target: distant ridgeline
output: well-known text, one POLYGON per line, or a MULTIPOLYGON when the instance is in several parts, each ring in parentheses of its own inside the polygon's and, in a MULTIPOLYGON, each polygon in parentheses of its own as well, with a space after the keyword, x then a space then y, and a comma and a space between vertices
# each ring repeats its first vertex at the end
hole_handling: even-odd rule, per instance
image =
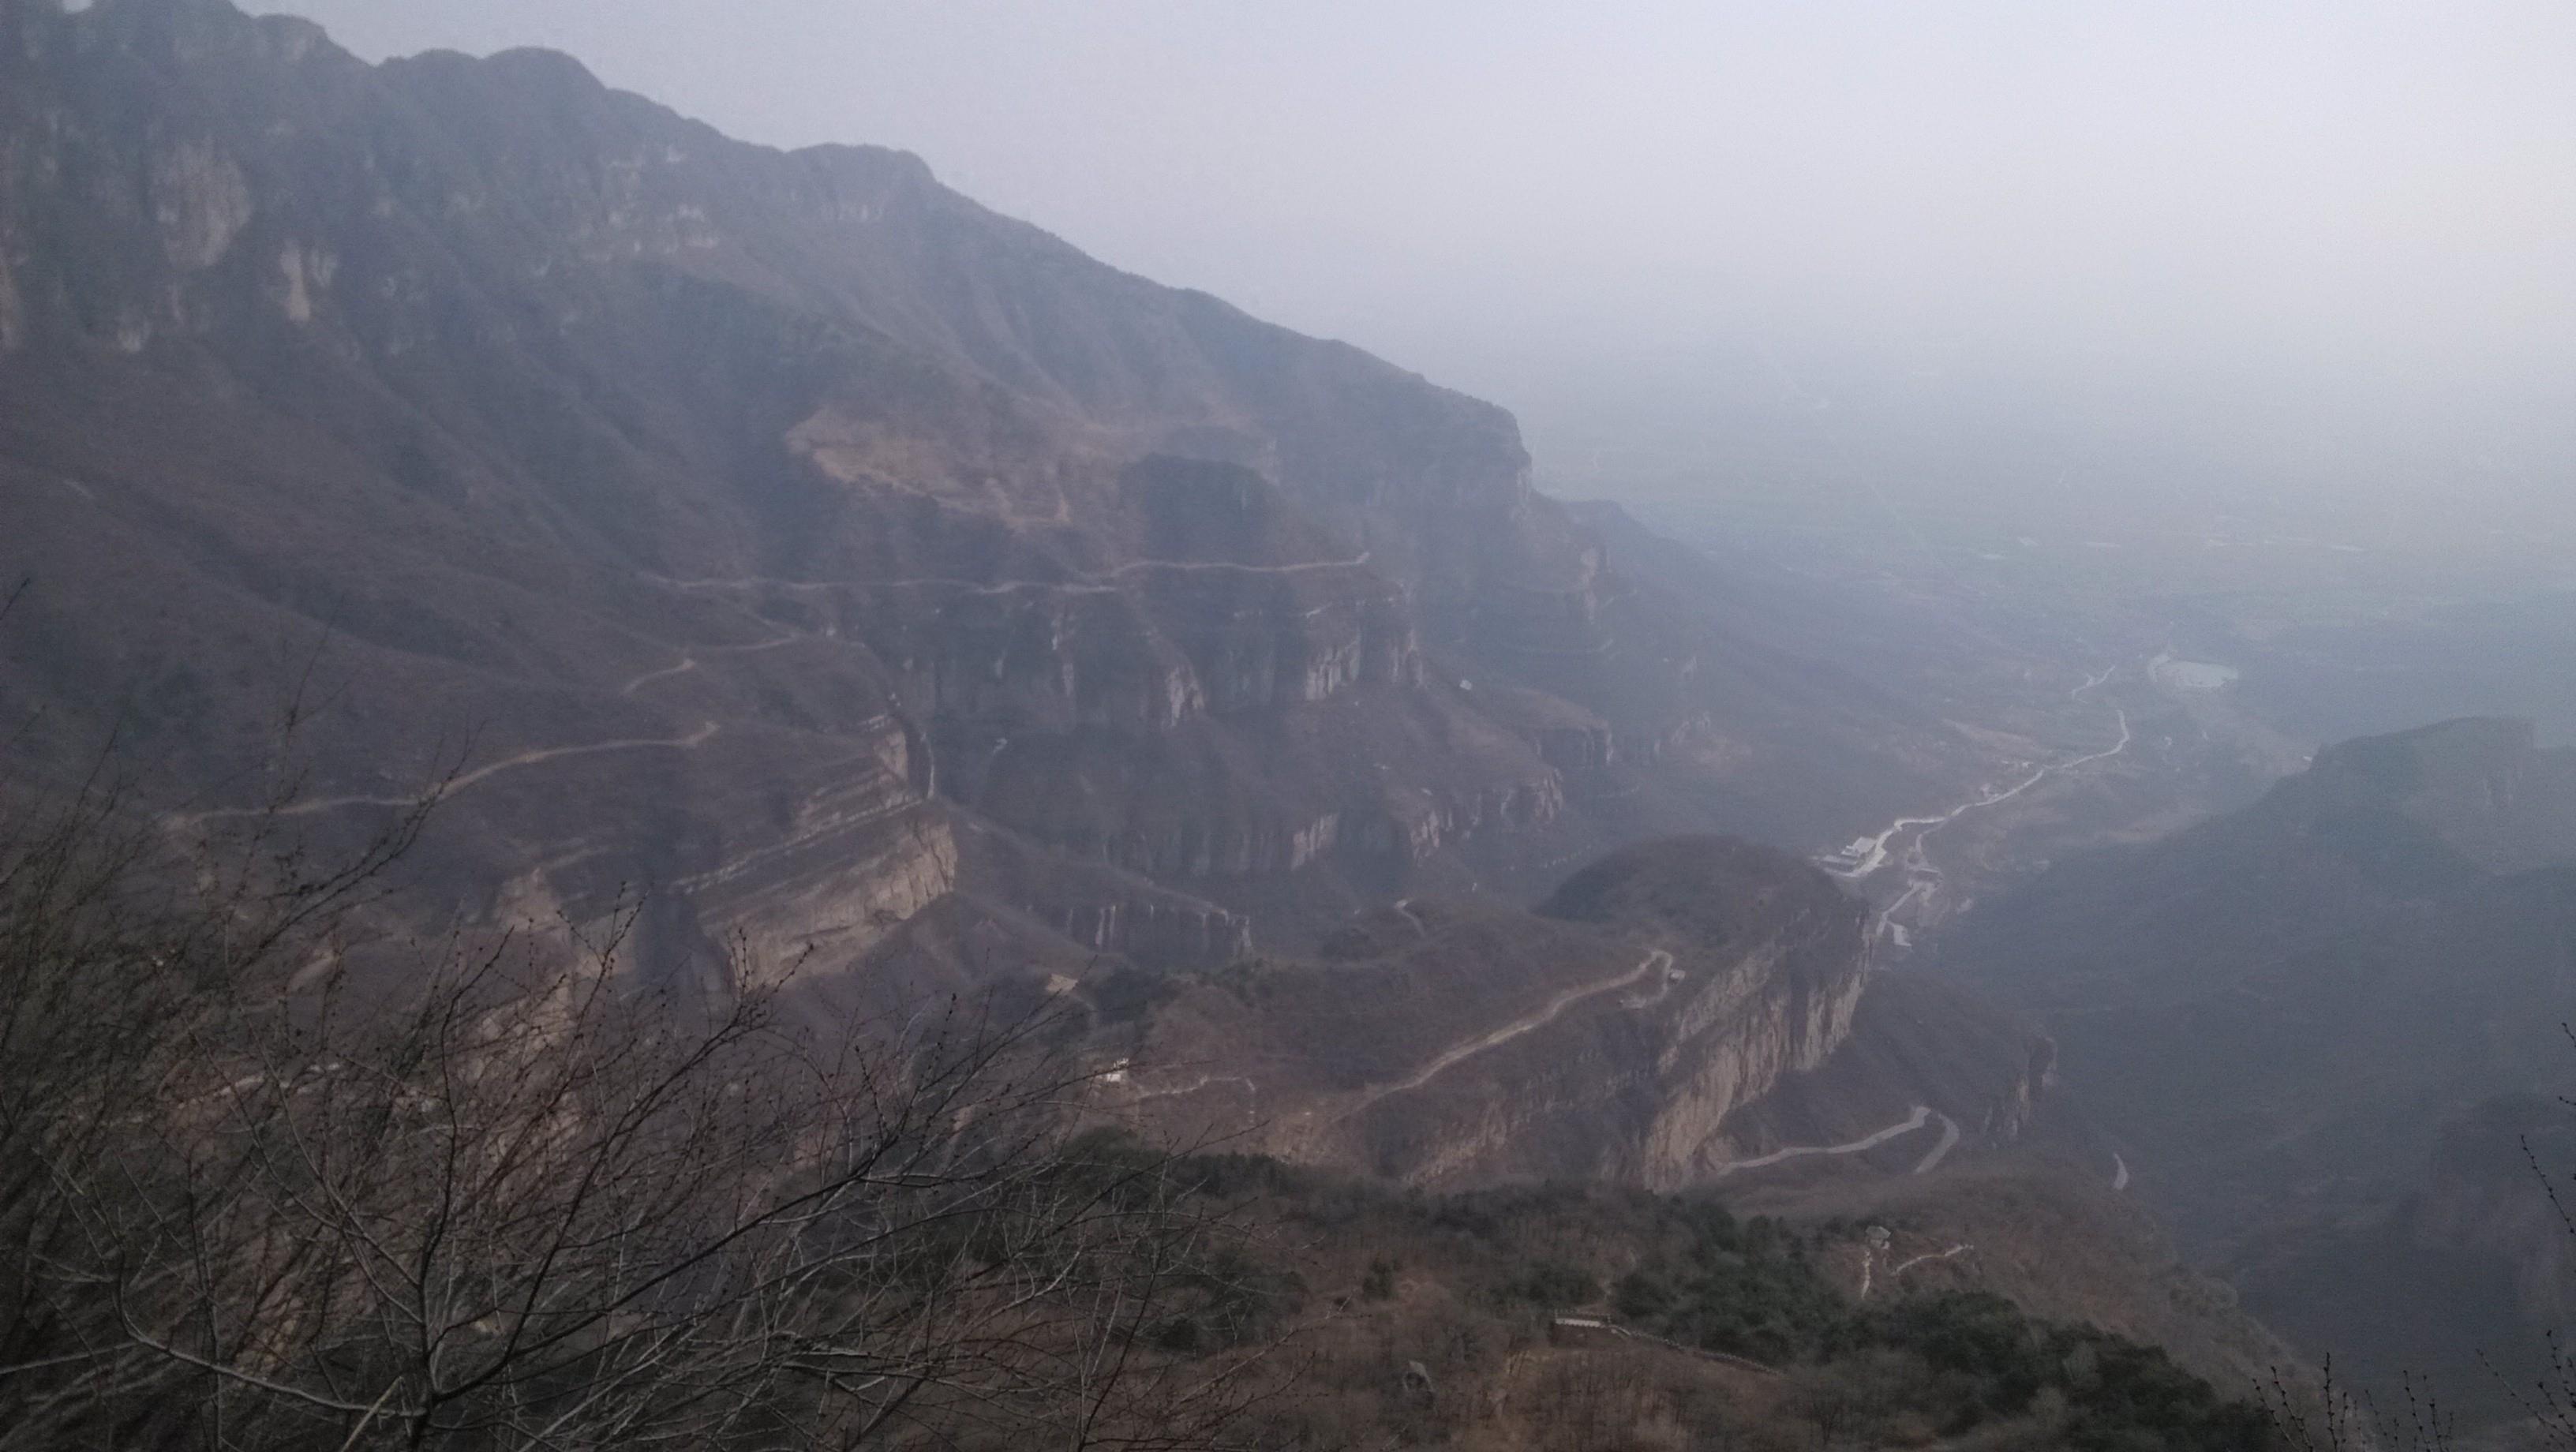
POLYGON ((761 955, 858 963, 887 945, 971 979, 991 961, 1222 963, 1254 941, 1309 947, 1360 902, 1445 890, 1527 900, 1606 846, 1673 831, 1741 830, 1793 844, 1836 841, 1977 754, 1934 710, 1862 679, 1804 597, 1731 594, 1652 552, 1625 574, 1594 531, 1536 491, 1511 417, 1370 357, 1118 271, 941 187, 915 157, 861 146, 783 153, 735 142, 541 52, 359 63, 305 21, 246 17, 221 0, 104 0, 76 14, 20 0, 1 8, 0 401, 8 420, 0 574, 34 586, 0 643, 0 708, 41 721, 7 747, 18 770, 69 771, 111 737, 152 764, 169 803, 222 810, 259 799, 284 698, 312 694, 293 752, 313 829, 352 832, 453 772, 433 846, 442 902, 595 920, 629 887, 658 897, 638 948, 673 973, 738 935, 761 955))
MULTIPOLYGON (((110 746, 151 840, 304 867, 362 852, 429 796, 437 809, 349 935, 364 994, 417 990, 410 934, 539 922, 602 942, 639 1002, 739 1007, 794 979, 787 1020, 881 1030, 954 1002, 1039 1014, 1075 1070, 1048 1113, 1265 1159, 1193 1163, 1324 1248, 1322 1272, 1265 1262, 1240 1307, 1220 1266, 1188 1287, 1206 1314, 1116 1332, 1180 1359, 1349 1292, 1298 1434, 1583 1413, 1549 1445, 1602 1446, 1645 1428, 1765 1426, 1926 1442, 1993 1431, 2101 1446, 2247 1447, 2248 1415, 2138 1341, 2220 1379, 2282 1358, 2121 1199, 2109 1142, 2047 1092, 2061 1056, 2047 1033, 1926 975, 1874 972, 1870 911, 1799 857, 1930 802, 1959 800, 2017 752, 1964 728, 1923 636, 1786 574, 1753 590, 1604 505, 1577 512, 1537 491, 1512 418, 1368 355, 1115 270, 942 187, 916 157, 864 146, 781 152, 738 143, 540 51, 360 63, 310 24, 209 0, 0 0, 0 586, 30 582, 0 623, 0 793, 75 791, 110 746), (1559 1314, 1633 1333, 1605 1351, 1546 1340, 1559 1314), (1623 1188, 1424 1199, 1547 1179, 1623 1188), (1665 1198, 1718 1185, 1762 1220, 1665 1198)), ((2075 924, 2100 960, 2061 981, 2122 1009, 2169 949, 2197 1013, 2239 977, 2218 934, 2256 910, 2339 905, 2382 954, 2428 949, 2454 903, 2504 937, 2541 930, 2554 888, 2499 864, 2570 840, 2566 813, 2435 764, 2421 798, 2469 805, 2263 887, 2263 812, 2379 823, 2387 762, 2352 751, 2240 822, 2189 833, 2139 872, 2075 863, 1981 938, 1985 978, 2056 1014, 2026 940, 2075 924), (2154 874, 2173 919, 2090 924, 2154 874)), ((2118 1046, 2060 1016, 2145 1168, 2183 1153, 2142 1117, 2181 1020, 2146 1015, 2118 1046)), ((2434 1012, 2409 1000, 2352 993, 2336 1013, 2434 1012)), ((2500 953, 2483 1004, 2521 1003, 2500 953)))
POLYGON ((2553 1175, 2575 1168, 2557 1095, 2576 1077, 2576 1051, 2563 1030, 2576 1008, 2576 752, 2540 749, 2525 723, 2465 720, 2334 747, 2252 807, 2153 844, 2070 859, 2021 892, 1988 904, 1941 945, 1940 963, 1991 994, 2036 1013, 2056 1039, 2069 1092, 2125 1148, 2141 1194, 2172 1214, 2187 1246, 2229 1268, 2256 1310, 2354 1372, 2430 1374, 2461 1403, 2502 1402, 2505 1391, 2481 1355, 2521 1373, 2546 1349, 2539 1332, 2562 1323, 2569 1238, 2519 1144, 2527 1136, 2553 1175))

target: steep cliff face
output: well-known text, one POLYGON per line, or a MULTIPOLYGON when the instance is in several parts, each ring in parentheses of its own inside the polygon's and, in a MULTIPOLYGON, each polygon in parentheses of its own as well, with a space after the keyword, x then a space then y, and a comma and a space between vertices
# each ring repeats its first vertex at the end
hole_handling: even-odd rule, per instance
MULTIPOLYGON (((8 764, 42 774, 115 732, 167 765, 171 800, 223 797, 270 753, 267 726, 318 639, 334 702, 297 745, 314 792, 358 814, 425 781, 465 742, 441 895, 489 905, 535 861, 560 900, 600 906, 600 883, 702 884, 708 920, 755 929, 765 948, 865 943, 875 922, 979 881, 906 823, 955 811, 1051 853, 1188 896, 1184 918, 1256 917, 1277 941, 1304 942, 1365 900, 1446 887, 1530 894, 1557 863, 1647 831, 1724 825, 1758 798, 1797 840, 1830 841, 1882 810, 1843 798, 1804 817, 1767 783, 1835 778, 1903 792, 1957 740, 1929 716, 1731 634, 1723 603, 1623 577, 1595 535, 1538 492, 1510 417, 1363 354, 1113 270, 941 187, 914 157, 855 146, 782 153, 736 143, 538 52, 360 64, 302 21, 248 18, 220 0, 102 0, 82 11, 8 0, 0 21, 0 571, 36 585, 1 644, 0 705, 45 719, 8 764), (1793 677, 1845 707, 1829 730, 1792 727, 1779 697, 1793 677), (909 798, 863 825, 828 802, 871 797, 881 768, 909 798)), ((1132 892, 1086 905, 1045 893, 1090 939, 1125 940, 1132 892)))
POLYGON ((1821 1067, 1847 1037, 1867 979, 1866 908, 1841 894, 1821 872, 1787 870, 1771 852, 1729 839, 1694 839, 1626 848, 1571 878, 1538 909, 1545 916, 1615 928, 1672 957, 1655 989, 1668 1029, 1655 1050, 1654 1108, 1632 1172, 1652 1187, 1668 1188, 1706 1177, 1738 1157, 1724 1130, 1731 1115, 1765 1097, 1792 1075, 1821 1067))
POLYGON ((1934 995, 1946 1041, 1921 1028, 1870 1027, 1872 1000, 1889 991, 1881 1019, 1914 1026, 1928 1016, 1923 996, 1868 973, 1864 909, 1810 865, 1735 840, 1680 839, 1625 849, 1573 878, 1535 914, 1508 913, 1454 901, 1414 900, 1364 916, 1308 961, 1266 961, 1171 986, 1146 1009, 1103 1030, 1099 1051, 1114 1071, 1100 1108, 1187 1138, 1220 1137, 1285 1157, 1431 1186, 1532 1178, 1597 1178, 1666 1190, 1710 1182, 1819 1126, 1894 1118, 1916 1103, 1968 1117, 1962 1132, 1980 1146, 2010 1142, 2044 1072, 2044 1041, 1955 995, 1934 995))

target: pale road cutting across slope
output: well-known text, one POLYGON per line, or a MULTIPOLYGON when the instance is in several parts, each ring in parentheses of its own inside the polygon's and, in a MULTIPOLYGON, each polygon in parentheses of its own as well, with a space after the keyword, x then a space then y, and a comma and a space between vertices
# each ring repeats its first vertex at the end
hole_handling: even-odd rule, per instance
POLYGON ((1785 1374, 1776 1368, 1748 1358, 1695 1346, 1624 1327, 1599 1317, 1562 1315, 1552 1318, 1551 1327, 1555 1330, 1597 1334, 1656 1346, 1708 1362, 1724 1365, 1773 1379, 1782 1378, 1785 1374))
POLYGON ((1116 578, 1134 572, 1150 569, 1165 569, 1183 571, 1214 571, 1287 574, 1366 566, 1370 562, 1371 552, 1364 550, 1350 560, 1314 561, 1275 565, 1250 565, 1218 561, 1182 561, 1146 559, 1133 561, 1110 570, 1104 578, 1116 578))
POLYGON ((1651 974, 1671 967, 1672 954, 1655 949, 1631 972, 1560 994, 1539 1012, 1447 1050, 1407 1079, 1365 1090, 1357 1100, 1336 1116, 1336 1122, 1357 1114, 1390 1094, 1417 1089, 1457 1064, 1549 1024, 1578 1002, 1631 986, 1651 974))
POLYGON ((1407 898, 1393 903, 1393 911, 1405 919, 1414 929, 1418 937, 1426 938, 1430 936, 1427 929, 1419 918, 1412 910, 1410 904, 1413 899, 1407 898))
MULTIPOLYGON (((1833 1146, 1793 1147, 1778 1150, 1750 1159, 1732 1162, 1717 1169, 1716 1175, 1721 1178, 1736 1171, 1760 1168, 1795 1158, 1817 1155, 1838 1156, 1864 1152, 1924 1126, 1936 1113, 1927 1106, 1916 1105, 1907 1119, 1858 1140, 1833 1146)), ((1951 1129, 1955 1137, 1956 1127, 1953 1122, 1951 1129)))
POLYGON ((696 670, 700 663, 700 654, 752 654, 778 649, 813 637, 792 632, 769 641, 740 646, 700 647, 683 650, 679 664, 647 672, 634 678, 621 687, 620 694, 631 697, 642 687, 654 681, 673 677, 696 670))
MULTIPOLYGON (((1246 1099, 1244 1126, 1247 1131, 1257 1128, 1260 1120, 1258 1086, 1254 1078, 1238 1075, 1202 1075, 1189 1083, 1163 1089, 1135 1089, 1130 1097, 1133 1103, 1192 1095, 1215 1086, 1225 1085, 1240 1086, 1246 1099)), ((1122 1077, 1125 1070, 1112 1071, 1122 1077)))
POLYGON ((1893 1267, 1888 1274, 1893 1278, 1916 1266, 1930 1262, 1946 1261, 1973 1251, 1973 1246, 1964 1243, 1955 1245, 1945 1252, 1923 1254, 1911 1258, 1893 1267))
POLYGON ((1688 976, 1677 967, 1668 965, 1658 978, 1652 992, 1622 997, 1622 1006, 1632 1011, 1637 1011, 1652 1007, 1666 1000, 1674 988, 1688 976))
POLYGON ((1943 1135, 1934 1148, 1920 1161, 1912 1172, 1916 1175, 1926 1174, 1933 1170, 1960 1141, 1961 1131, 1956 1121, 1947 1115, 1935 1113, 1944 1124, 1943 1135))
POLYGON ((498 774, 553 760, 605 752, 650 749, 695 750, 720 733, 720 723, 708 722, 689 737, 670 739, 626 739, 580 745, 536 749, 463 773, 428 792, 410 796, 354 795, 297 802, 274 808, 231 808, 178 816, 169 820, 174 825, 191 826, 209 821, 268 815, 295 817, 358 806, 405 808, 418 806, 429 800, 444 800, 498 774))
MULTIPOLYGON (((294 817, 359 806, 398 808, 418 806, 427 798, 443 800, 499 774, 544 762, 604 752, 649 749, 695 750, 720 733, 722 724, 710 720, 690 736, 670 739, 621 739, 588 744, 535 749, 461 774, 426 793, 413 796, 353 795, 298 802, 277 808, 231 808, 171 817, 172 825, 192 826, 209 821, 265 815, 294 817)), ((620 695, 632 696, 644 685, 698 669, 698 654, 684 650, 680 664, 647 672, 621 686, 620 695)), ((793 633, 750 645, 697 648, 707 654, 754 654, 819 637, 793 633)))

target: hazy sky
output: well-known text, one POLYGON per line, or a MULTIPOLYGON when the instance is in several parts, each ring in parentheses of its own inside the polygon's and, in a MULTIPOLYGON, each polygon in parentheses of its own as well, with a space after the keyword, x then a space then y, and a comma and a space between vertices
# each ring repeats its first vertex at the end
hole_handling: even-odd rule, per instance
POLYGON ((1579 362, 1641 367, 1731 338, 1857 343, 1911 358, 2003 359, 2032 370, 2220 367, 2299 374, 2558 373, 2576 356, 2576 5, 2152 0, 1773 0, 1763 4, 1359 0, 291 0, 363 55, 540 44, 572 52, 605 78, 760 142, 871 141, 919 151, 949 183, 1135 271, 1213 291, 1294 327, 1355 340, 1462 386, 1505 395, 1579 362))

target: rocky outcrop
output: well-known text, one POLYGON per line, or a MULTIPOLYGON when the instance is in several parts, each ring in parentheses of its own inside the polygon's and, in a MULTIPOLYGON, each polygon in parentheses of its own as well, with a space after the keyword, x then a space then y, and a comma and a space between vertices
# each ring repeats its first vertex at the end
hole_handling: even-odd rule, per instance
POLYGON ((1232 962, 1250 953, 1254 945, 1250 918, 1205 904, 1175 903, 1152 897, 1134 900, 1095 901, 1064 908, 1054 926, 1070 941, 1154 967, 1232 962))
MULTIPOLYGON (((9 419, 0 577, 30 576, 52 631, 0 637, 0 708, 49 723, 45 746, 10 743, 39 772, 144 722, 180 796, 259 778, 285 642, 325 638, 349 708, 310 727, 312 790, 368 811, 470 740, 462 770, 510 769, 450 804, 440 901, 489 903, 533 861, 570 912, 611 911, 625 882, 706 895, 702 917, 752 926, 766 950, 875 957, 876 919, 978 881, 897 835, 913 820, 973 821, 1263 923, 1265 942, 1311 940, 1356 903, 1437 880, 1516 897, 1593 844, 1720 818, 1759 775, 1755 759, 1630 752, 1695 713, 1749 722, 1777 682, 1674 668, 1744 651, 1706 600, 1642 589, 1565 507, 1537 492, 1510 416, 1364 354, 1114 270, 942 187, 917 158, 861 146, 785 153, 731 141, 541 52, 359 63, 306 23, 248 18, 221 0, 102 0, 81 10, 10 5, 0 75, 0 407, 9 419), (899 796, 827 827, 808 814, 882 789, 899 796), (837 887, 819 857, 869 864, 837 887)), ((1173 934, 1123 892, 1084 904, 1046 893, 1074 948, 1153 940, 1150 956, 1240 943, 1224 919, 1173 934)), ((1796 755, 1807 741, 1775 723, 1742 734, 1796 755)))
POLYGON ((209 138, 192 138, 163 149, 150 159, 147 194, 169 263, 181 272, 199 272, 220 263, 252 218, 256 206, 241 167, 209 138))
POLYGON ((1661 1189, 1688 1183, 1720 1171, 1736 1154, 1723 1133, 1730 1115, 1770 1094, 1791 1075, 1820 1067, 1845 1040, 1868 979, 1864 909, 1803 863, 1792 867, 1767 850, 1724 839, 1688 839, 1626 849, 1570 878, 1540 909, 1546 915, 1618 926, 1641 942, 1669 943, 1676 960, 1656 1018, 1668 1027, 1657 1043, 1655 1108, 1636 1150, 1635 1176, 1661 1189))
POLYGON ((1857 954, 1846 971, 1808 982, 1782 971, 1790 955, 1787 945, 1774 943, 1708 975, 1714 981, 1684 1005, 1673 1041, 1659 1056, 1663 1093, 1641 1150, 1639 1175, 1651 1188, 1674 1189, 1721 1172, 1738 1154, 1723 1132, 1735 1112, 1764 1098, 1793 1074, 1816 1070, 1844 1043, 1866 984, 1866 968, 1857 954))
POLYGON ((789 829, 727 859, 720 868, 675 884, 715 942, 739 946, 739 961, 757 977, 773 979, 799 969, 854 960, 927 906, 958 886, 957 850, 951 826, 941 814, 896 796, 861 788, 805 804, 789 829))
POLYGON ((1867 985, 1862 908, 1810 865, 1737 841, 1689 838, 1624 851, 1574 877, 1534 916, 1426 899, 1369 914, 1329 941, 1319 962, 1260 962, 1182 991, 1101 1049, 1131 1067, 1106 1104, 1150 1117, 1175 1133, 1245 1135, 1271 1152, 1432 1186, 1529 1177, 1602 1177, 1661 1189, 1713 1179, 1737 1154, 1728 1129, 1738 1113, 1828 1062, 1849 1037, 1867 985), (1182 1065, 1239 1065, 1219 1076, 1182 1065))

